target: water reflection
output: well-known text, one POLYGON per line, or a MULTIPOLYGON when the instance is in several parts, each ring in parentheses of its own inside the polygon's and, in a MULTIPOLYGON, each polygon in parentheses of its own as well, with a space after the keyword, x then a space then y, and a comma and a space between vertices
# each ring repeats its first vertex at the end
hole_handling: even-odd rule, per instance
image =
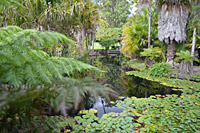
MULTIPOLYGON (((120 64, 120 60, 119 58, 109 57, 97 57, 99 58, 94 58, 92 59, 94 64, 91 64, 95 66, 95 60, 97 60, 101 62, 102 65, 103 63, 103 68, 106 68, 107 72, 104 78, 102 83, 107 84, 108 84, 116 91, 120 94, 120 96, 130 97, 134 96, 139 98, 143 98, 158 94, 162 95, 171 94, 177 94, 177 92, 172 90, 171 88, 163 86, 156 82, 154 82, 144 79, 133 76, 129 76, 125 75, 125 71, 120 64)), ((113 112, 122 112, 123 110, 116 107, 111 104, 103 98, 99 97, 99 98, 98 102, 88 102, 90 108, 97 109, 98 111, 98 117, 101 117, 104 113, 113 112)), ((111 99, 115 101, 117 99, 111 99)), ((88 105, 87 108, 88 110, 88 105)))
POLYGON ((98 110, 97 114, 97 118, 98 116, 99 118, 104 114, 111 112, 115 112, 118 113, 123 112, 123 109, 117 107, 111 104, 104 99, 105 98, 99 97, 98 99, 98 103, 97 101, 93 106, 93 110, 94 109, 98 110))

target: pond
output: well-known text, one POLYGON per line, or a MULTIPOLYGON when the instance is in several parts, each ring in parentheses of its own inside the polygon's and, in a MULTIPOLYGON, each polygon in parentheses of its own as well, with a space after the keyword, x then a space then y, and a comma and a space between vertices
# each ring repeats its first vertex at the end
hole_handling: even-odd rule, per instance
MULTIPOLYGON (((121 66, 121 61, 119 56, 110 56, 105 57, 101 56, 102 57, 91 58, 91 59, 90 63, 95 66, 100 67, 100 69, 107 70, 107 71, 105 75, 101 75, 104 81, 102 81, 101 77, 98 77, 99 81, 103 84, 107 84, 121 96, 126 97, 130 97, 134 96, 140 98, 148 97, 152 95, 160 94, 161 95, 172 94, 176 94, 180 95, 181 92, 177 92, 168 87, 166 87, 155 82, 149 81, 148 80, 132 76, 128 76, 125 74, 126 70, 124 70, 122 64, 121 66)), ((100 117, 105 113, 113 112, 117 112, 119 113, 123 111, 123 109, 118 108, 105 99, 106 98, 98 97, 99 101, 95 103, 94 101, 90 100, 89 101, 91 102, 85 102, 88 104, 85 104, 85 109, 97 109, 98 111, 97 116, 100 117)), ((113 101, 118 100, 115 98, 110 99, 113 101)))

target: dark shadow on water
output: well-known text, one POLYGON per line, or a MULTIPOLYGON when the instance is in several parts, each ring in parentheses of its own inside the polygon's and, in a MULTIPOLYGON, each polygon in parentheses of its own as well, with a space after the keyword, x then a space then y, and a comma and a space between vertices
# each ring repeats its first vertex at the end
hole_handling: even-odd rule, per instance
MULTIPOLYGON (((136 96, 134 97, 143 98, 148 97, 152 95, 160 94, 161 95, 172 94, 176 94, 180 95, 180 92, 173 91, 171 88, 163 86, 158 83, 154 82, 144 79, 133 76, 129 76, 125 75, 125 70, 123 70, 121 64, 120 66, 120 61, 119 57, 100 57, 96 58, 92 58, 93 62, 98 59, 103 65, 107 70, 107 72, 104 80, 105 80, 104 84, 109 84, 113 89, 114 90, 120 94, 120 96, 129 97, 136 96)), ((121 109, 113 105, 108 101, 101 97, 100 96, 98 102, 94 103, 96 102, 89 100, 85 105, 85 109, 89 109, 93 108, 98 110, 98 112, 97 116, 100 117, 104 114, 106 113, 113 112, 117 112, 119 113, 123 111, 123 109, 121 109)), ((118 99, 112 99, 114 101, 118 99)))

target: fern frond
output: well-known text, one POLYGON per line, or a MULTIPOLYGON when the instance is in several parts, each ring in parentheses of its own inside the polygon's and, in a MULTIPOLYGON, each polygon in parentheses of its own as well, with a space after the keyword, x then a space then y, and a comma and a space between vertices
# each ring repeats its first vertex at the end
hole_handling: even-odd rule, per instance
POLYGON ((199 59, 191 55, 189 51, 181 51, 178 53, 175 54, 179 57, 177 57, 173 60, 176 62, 179 62, 183 60, 187 62, 189 62, 193 60, 197 62, 199 62, 199 59))
POLYGON ((31 65, 27 64, 25 67, 24 71, 25 77, 24 78, 27 84, 34 84, 38 83, 38 79, 35 77, 37 77, 31 65))
POLYGON ((23 69, 19 68, 20 69, 14 68, 9 68, 11 69, 7 69, 6 75, 3 77, 6 77, 4 80, 14 86, 18 87, 18 86, 23 84, 23 72, 21 70, 23 69))
POLYGON ((63 74, 67 74, 69 76, 73 75, 75 71, 82 72, 86 70, 90 70, 101 71, 98 69, 90 65, 81 62, 71 58, 57 57, 51 57, 46 53, 39 49, 42 47, 50 48, 62 42, 67 43, 73 44, 72 40, 69 39, 63 35, 59 33, 53 32, 42 32, 30 29, 24 30, 16 26, 7 26, 9 27, 0 28, 0 31, 2 31, 1 38, 5 38, 4 34, 8 35, 9 40, 0 40, 1 45, 0 48, 0 66, 7 65, 6 71, 2 71, 0 72, 3 76, 0 78, 7 77, 6 79, 0 79, 0 80, 15 86, 20 86, 25 83, 26 84, 34 84, 38 83, 51 84, 53 83, 54 78, 63 79, 63 74), (20 76, 18 80, 17 76, 20 76))
POLYGON ((161 55, 163 59, 166 60, 166 59, 163 53, 161 48, 157 47, 152 47, 151 45, 151 48, 145 49, 144 50, 144 51, 139 54, 142 56, 147 57, 151 60, 152 60, 156 57, 157 58, 159 58, 161 55))
POLYGON ((15 0, 2 0, 4 1, 0 1, 0 6, 3 6, 14 5, 14 6, 23 8, 23 5, 22 4, 15 0))
POLYGON ((117 96, 117 93, 105 86, 99 84, 94 81, 95 80, 90 79, 86 79, 80 80, 69 78, 65 78, 64 80, 60 80, 56 82, 55 87, 59 95, 56 99, 54 105, 57 109, 62 111, 63 115, 66 115, 66 113, 64 109, 68 109, 71 108, 70 105, 75 105, 75 109, 77 109, 80 104, 87 95, 88 95, 92 96, 95 100, 99 100, 97 96, 102 95, 100 96, 105 96, 107 99, 109 95, 117 96), (58 103, 62 103, 63 104, 58 104, 58 103), (55 105, 59 105, 60 106, 55 106, 55 105))

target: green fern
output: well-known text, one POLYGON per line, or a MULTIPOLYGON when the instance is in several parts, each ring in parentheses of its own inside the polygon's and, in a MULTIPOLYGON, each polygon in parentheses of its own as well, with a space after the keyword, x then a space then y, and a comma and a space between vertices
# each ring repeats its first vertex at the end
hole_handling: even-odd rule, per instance
POLYGON ((57 110, 61 110, 63 115, 67 115, 66 110, 66 108, 70 109, 70 103, 72 106, 73 104, 75 109, 78 109, 78 107, 83 101, 86 96, 89 95, 94 98, 97 102, 99 94, 100 95, 105 97, 108 99, 109 99, 108 95, 117 96, 117 93, 111 89, 105 86, 103 86, 97 83, 93 80, 91 79, 87 79, 79 80, 71 78, 66 78, 63 80, 58 80, 54 86, 56 91, 58 95, 56 98, 55 103, 54 101, 53 106, 57 108, 57 110))
POLYGON ((189 62, 193 60, 197 62, 199 62, 198 58, 195 57, 191 55, 189 51, 181 51, 178 53, 175 54, 179 57, 176 57, 174 61, 177 62, 181 62, 183 60, 187 62, 189 62))
POLYGON ((5 6, 12 5, 20 7, 23 7, 23 5, 21 5, 18 1, 14 0, 3 0, 1 1, 0 2, 0 6, 5 6))
POLYGON ((72 45, 74 44, 72 40, 69 39, 63 35, 59 33, 49 31, 47 32, 42 32, 34 30, 24 30, 16 26, 7 26, 9 27, 0 28, 0 64, 1 68, 0 75, 0 79, 4 84, 9 83, 10 85, 18 87, 24 84, 30 85, 31 84, 52 84, 53 78, 63 79, 63 74, 67 74, 68 76, 72 75, 76 71, 81 72, 85 70, 95 70, 100 71, 94 67, 76 60, 71 58, 57 57, 51 57, 46 53, 40 50, 46 48, 52 48, 52 45, 59 47, 61 43, 66 43, 72 45))
MULTIPOLYGON (((54 123, 58 123, 56 119, 46 127, 47 122, 36 119, 38 117, 42 117, 45 112, 51 107, 58 112, 62 112, 63 115, 67 115, 66 111, 73 108, 77 109, 81 102, 89 95, 90 95, 97 100, 97 96, 101 95, 107 97, 110 95, 117 95, 116 93, 107 87, 98 84, 90 79, 85 79, 81 80, 71 78, 76 76, 77 73, 82 73, 88 70, 101 71, 95 67, 76 60, 72 58, 58 57, 50 56, 46 53, 42 51, 45 48, 49 48, 58 47, 62 44, 74 45, 72 41, 61 34, 54 32, 41 32, 34 30, 24 30, 15 26, 9 26, 4 28, 0 28, 0 81, 1 85, 0 92, 1 97, 0 100, 0 132, 30 132, 38 129, 41 132, 48 132, 51 130, 59 131, 58 125, 54 123), (44 127, 40 126, 44 125, 44 127)), ((61 120, 65 122, 65 119, 61 120)), ((48 121, 49 118, 45 119, 48 121)))
POLYGON ((144 51, 140 53, 141 56, 148 57, 149 60, 153 60, 154 58, 158 58, 162 56, 163 59, 166 60, 161 48, 157 47, 152 47, 151 45, 151 48, 145 49, 144 50, 144 51))
MULTIPOLYGON (((24 123, 23 124, 23 128, 24 130, 28 130, 30 132, 46 132, 57 133, 61 131, 61 130, 65 130, 67 125, 69 128, 74 126, 75 125, 75 121, 74 119, 70 117, 60 116, 44 116, 42 117, 34 117, 33 119, 33 123, 34 127, 31 127, 31 125, 24 123), (36 127, 38 128, 33 128, 36 127)), ((21 123, 16 123, 19 124, 21 123)))

